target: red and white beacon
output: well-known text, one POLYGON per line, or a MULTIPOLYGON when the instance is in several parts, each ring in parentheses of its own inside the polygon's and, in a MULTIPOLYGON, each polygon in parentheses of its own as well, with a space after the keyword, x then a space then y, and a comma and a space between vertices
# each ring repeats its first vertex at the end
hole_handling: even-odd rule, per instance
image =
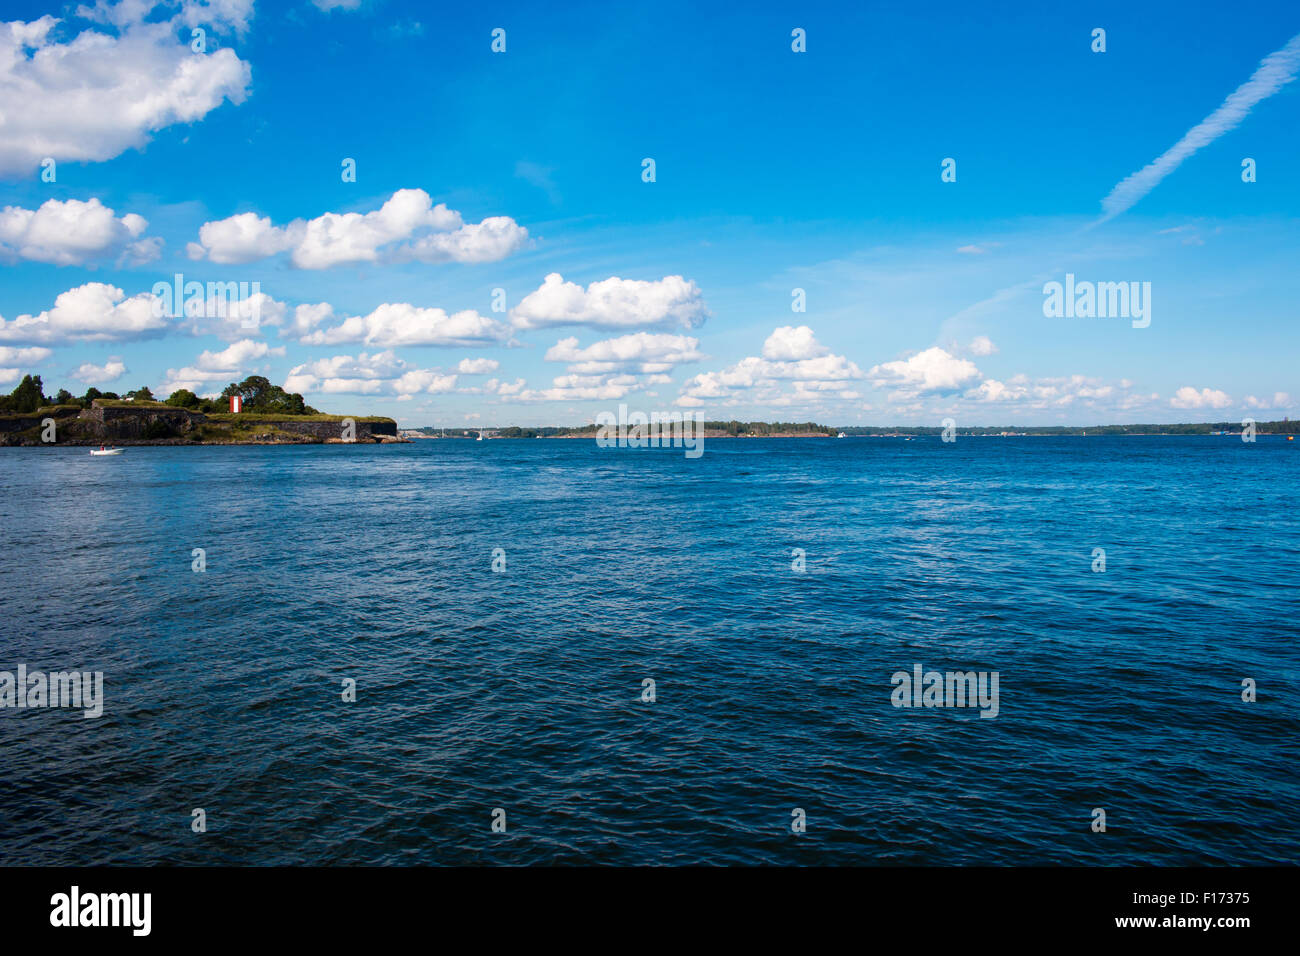
POLYGON ((236 414, 240 413, 242 409, 242 397, 238 395, 232 395, 230 398, 230 407, 231 413, 236 414))

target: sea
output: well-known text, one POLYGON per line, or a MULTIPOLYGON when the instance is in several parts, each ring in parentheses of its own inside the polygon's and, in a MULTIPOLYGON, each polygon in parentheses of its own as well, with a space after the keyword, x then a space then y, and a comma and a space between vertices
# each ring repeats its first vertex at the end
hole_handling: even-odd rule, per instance
POLYGON ((1300 858, 1300 529, 1296 506, 1300 445, 1280 437, 1092 437, 707 439, 698 459, 678 449, 599 448, 593 440, 428 440, 399 445, 132 447, 119 457, 91 458, 84 447, 0 449, 0 672, 102 674, 102 713, 48 706, 0 706, 0 865, 1226 865, 1293 864, 1300 858), (948 687, 947 674, 982 674, 997 699, 975 707, 948 687))

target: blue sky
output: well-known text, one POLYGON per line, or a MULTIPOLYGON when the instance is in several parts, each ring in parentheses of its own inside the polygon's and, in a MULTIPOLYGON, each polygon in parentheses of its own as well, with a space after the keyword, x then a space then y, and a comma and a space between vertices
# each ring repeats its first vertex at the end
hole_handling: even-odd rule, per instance
POLYGON ((382 0, 324 9, 310 2, 123 3, 89 7, 7 2, 0 38, 0 388, 29 370, 71 390, 187 387, 203 395, 254 372, 290 386, 323 411, 394 415, 403 425, 578 423, 615 408, 701 410, 707 417, 857 423, 1100 423, 1297 417, 1297 291, 1300 195, 1300 9, 1293 4, 1003 4, 686 4, 487 4, 459 10, 382 0), (180 272, 188 281, 257 282, 265 297, 256 328, 151 313, 153 287, 180 272), (1149 326, 1135 328, 1128 317, 1045 317, 1044 283, 1077 281, 1150 283, 1149 326), (1192 146, 1142 180, 1102 217, 1105 197, 1192 132, 1192 146), (791 50, 793 29, 806 31, 806 53, 791 50), (941 181, 943 159, 956 160, 956 181, 941 181), (505 29, 505 53, 491 51, 493 29, 505 29), (1255 160, 1256 181, 1242 182, 1242 159, 1255 160), (340 176, 344 158, 356 160, 356 182, 340 176), (1093 52, 1093 29, 1105 29, 1105 52, 1093 52), (55 181, 42 181, 44 158, 55 160, 55 181), (655 182, 643 182, 644 158, 655 160, 655 182), (793 289, 804 289, 805 311, 792 311, 793 289))

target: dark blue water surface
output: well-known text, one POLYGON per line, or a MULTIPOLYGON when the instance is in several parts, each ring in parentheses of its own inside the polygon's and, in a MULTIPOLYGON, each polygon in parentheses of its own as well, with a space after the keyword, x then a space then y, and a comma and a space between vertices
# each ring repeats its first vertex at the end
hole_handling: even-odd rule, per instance
POLYGON ((1300 542, 1295 506, 1300 445, 1280 438, 1083 438, 923 440, 710 440, 697 461, 676 450, 600 449, 590 440, 428 441, 399 446, 135 447, 118 458, 92 459, 83 448, 1 450, 0 670, 80 668, 105 672, 106 712, 98 721, 66 709, 0 710, 0 861, 9 864, 343 864, 347 863, 1214 864, 1294 863, 1300 851, 1300 741, 1296 574, 1300 542), (927 669, 998 671, 1001 711, 894 708, 890 675, 919 663, 927 669), (807 811, 807 833, 791 833, 792 809, 807 811), (192 809, 206 810, 208 833, 191 832, 192 809), (1242 679, 1258 681, 1258 701, 1241 701, 1242 679), (207 572, 192 572, 192 548, 206 549, 207 572), (1090 830, 1096 807, 1107 810, 1107 833, 1090 830), (340 699, 344 678, 357 680, 356 703, 340 699), (505 810, 507 833, 491 832, 493 809, 505 810), (641 702, 643 679, 656 681, 657 701, 641 702), (792 571, 793 548, 806 550, 806 573, 792 571), (491 571, 494 548, 506 551, 506 573, 491 571), (1091 571, 1096 547, 1106 549, 1106 572, 1091 571))

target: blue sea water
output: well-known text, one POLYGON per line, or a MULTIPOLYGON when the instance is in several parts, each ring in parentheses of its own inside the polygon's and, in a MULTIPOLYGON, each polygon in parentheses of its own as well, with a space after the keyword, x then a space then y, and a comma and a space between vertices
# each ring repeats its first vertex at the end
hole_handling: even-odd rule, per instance
POLYGON ((104 672, 105 716, 60 709, 0 710, 0 864, 1294 864, 1300 851, 1296 494, 1300 444, 1275 438, 1090 438, 709 440, 697 461, 676 450, 601 449, 584 440, 427 441, 398 446, 138 447, 109 460, 58 447, 1 450, 0 667, 104 672), (891 674, 924 669, 999 672, 1000 711, 893 707, 891 674), (208 832, 191 832, 192 809, 205 809, 208 832), (806 811, 807 833, 791 833, 792 809, 806 811), (1242 679, 1257 681, 1258 701, 1242 702, 1242 679), (1106 809, 1107 832, 1092 832, 1093 808, 1106 809), (492 833, 493 809, 505 810, 506 833, 492 833), (206 572, 192 571, 192 549, 205 549, 206 572), (1106 549, 1105 573, 1092 571, 1094 548, 1106 549), (356 680, 357 701, 342 701, 344 679, 356 680), (792 570, 794 548, 806 551, 806 571, 792 570), (656 701, 641 701, 644 679, 655 681, 656 701), (491 570, 496 548, 505 550, 505 572, 491 570))

